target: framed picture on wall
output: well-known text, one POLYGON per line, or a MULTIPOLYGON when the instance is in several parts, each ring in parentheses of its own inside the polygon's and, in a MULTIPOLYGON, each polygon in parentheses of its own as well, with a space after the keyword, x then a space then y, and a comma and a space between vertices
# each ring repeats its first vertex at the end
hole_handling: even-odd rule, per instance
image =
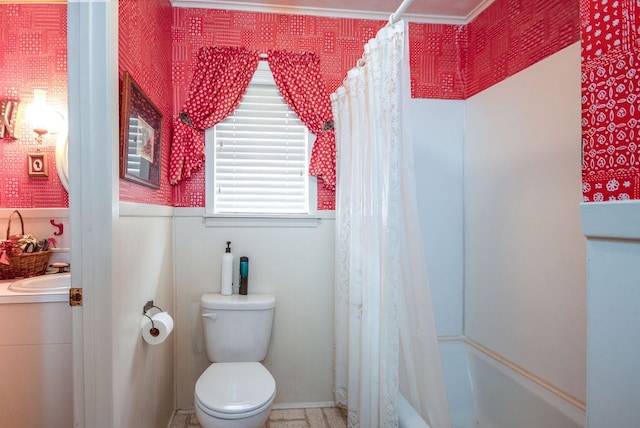
POLYGON ((161 139, 162 117, 161 113, 144 93, 126 70, 122 76, 122 81, 120 103, 120 177, 144 185, 155 188, 160 188, 161 158, 161 139))
POLYGON ((31 177, 48 177, 48 166, 47 157, 46 153, 30 153, 27 155, 28 167, 28 175, 31 177))

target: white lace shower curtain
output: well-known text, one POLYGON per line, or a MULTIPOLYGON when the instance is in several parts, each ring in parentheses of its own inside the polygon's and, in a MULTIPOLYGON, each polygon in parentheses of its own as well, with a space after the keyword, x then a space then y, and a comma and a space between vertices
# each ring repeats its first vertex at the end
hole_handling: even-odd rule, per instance
POLYGON ((410 87, 407 24, 403 21, 383 29, 365 47, 365 53, 357 68, 350 70, 344 84, 331 96, 336 132, 337 167, 336 210, 336 404, 348 409, 349 428, 397 427, 398 423, 398 396, 399 390, 433 428, 450 428, 449 414, 436 333, 416 202, 412 143, 410 139, 407 105, 410 100, 410 87))

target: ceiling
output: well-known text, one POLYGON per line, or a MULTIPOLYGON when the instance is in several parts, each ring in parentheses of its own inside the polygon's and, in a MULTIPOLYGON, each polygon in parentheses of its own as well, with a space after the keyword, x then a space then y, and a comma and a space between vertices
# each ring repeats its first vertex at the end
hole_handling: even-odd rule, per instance
MULTIPOLYGON (((172 6, 177 7, 202 8, 243 11, 323 16, 345 18, 387 20, 401 5, 402 0, 251 0, 171 0, 172 6)), ((402 17, 410 22, 464 24, 469 23, 483 10, 493 2, 493 0, 413 0, 402 17)))

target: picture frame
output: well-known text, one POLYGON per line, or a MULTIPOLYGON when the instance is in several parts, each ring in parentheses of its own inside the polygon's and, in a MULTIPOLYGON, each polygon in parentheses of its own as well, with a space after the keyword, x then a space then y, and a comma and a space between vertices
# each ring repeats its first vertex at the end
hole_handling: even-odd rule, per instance
POLYGON ((160 188, 161 160, 161 145, 162 115, 156 106, 151 101, 127 71, 123 71, 120 104, 120 177, 124 179, 157 189, 160 188))
POLYGON ((31 177, 48 177, 48 162, 46 153, 27 153, 28 169, 28 175, 31 177))

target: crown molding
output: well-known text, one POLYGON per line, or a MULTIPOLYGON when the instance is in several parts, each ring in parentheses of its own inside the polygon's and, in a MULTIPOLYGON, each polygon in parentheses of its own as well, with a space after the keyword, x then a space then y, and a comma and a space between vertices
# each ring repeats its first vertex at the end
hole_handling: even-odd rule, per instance
POLYGON ((472 10, 465 18, 465 24, 471 23, 477 17, 495 1, 493 0, 483 0, 482 2, 477 5, 477 7, 472 10))
MULTIPOLYGON (((362 11, 346 9, 337 9, 299 6, 295 7, 277 4, 269 5, 254 3, 218 0, 171 0, 172 6, 178 8, 189 8, 212 9, 255 12, 285 14, 306 15, 339 18, 388 21, 391 14, 373 11, 362 11)), ((466 16, 440 15, 405 13, 401 17, 409 22, 422 23, 430 23, 460 25, 465 25, 471 22, 495 0, 484 0, 466 16)), ((0 4, 66 4, 69 0, 0 0, 0 4)))
MULTIPOLYGON (((211 0, 171 0, 172 6, 178 8, 191 8, 254 12, 282 14, 308 15, 325 17, 388 21, 390 17, 390 13, 374 11, 361 11, 357 10, 299 6, 291 6, 279 4, 266 5, 261 3, 255 3, 239 1, 211 0)), ((403 14, 401 18, 410 22, 458 25, 467 25, 495 0, 483 0, 477 7, 466 16, 438 15, 407 13, 403 14)))

